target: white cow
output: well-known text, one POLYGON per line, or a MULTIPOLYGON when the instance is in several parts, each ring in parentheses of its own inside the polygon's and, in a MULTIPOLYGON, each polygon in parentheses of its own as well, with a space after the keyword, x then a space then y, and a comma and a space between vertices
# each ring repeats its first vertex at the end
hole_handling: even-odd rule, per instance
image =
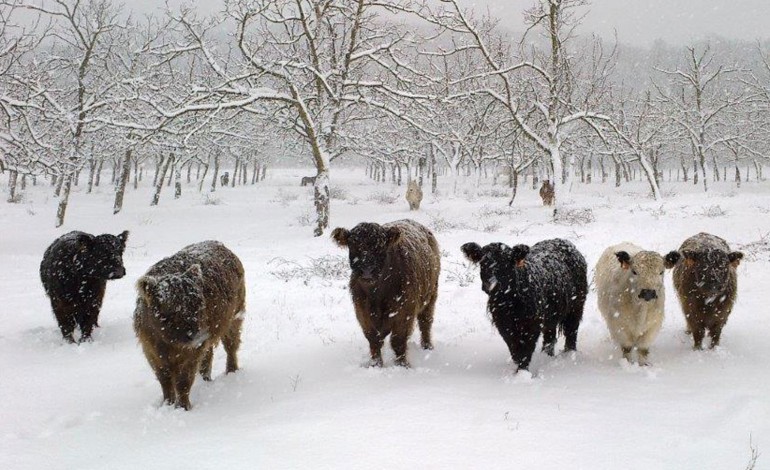
POLYGON ((598 307, 607 324, 611 337, 622 349, 624 358, 630 362, 632 351, 637 349, 639 365, 650 365, 647 359, 649 350, 661 327, 664 316, 665 293, 663 280, 665 269, 673 267, 679 258, 679 252, 671 251, 665 258, 656 252, 646 251, 628 241, 606 249, 598 261, 595 272, 595 281, 598 297, 598 307))

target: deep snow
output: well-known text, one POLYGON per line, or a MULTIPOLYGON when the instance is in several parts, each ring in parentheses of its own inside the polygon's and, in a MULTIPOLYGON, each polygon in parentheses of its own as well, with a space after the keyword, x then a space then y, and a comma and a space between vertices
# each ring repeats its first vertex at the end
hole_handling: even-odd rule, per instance
POLYGON ((766 290, 770 277, 770 252, 747 257, 739 269, 739 298, 717 351, 694 352, 684 330, 684 321, 667 272, 666 320, 649 356, 654 366, 644 369, 622 362, 597 309, 595 293, 590 291, 575 355, 548 357, 537 351, 529 373, 514 374, 505 345, 489 322, 476 268, 468 267, 459 248, 463 242, 534 243, 545 238, 564 237, 578 245, 592 269, 605 247, 625 240, 665 253, 699 230, 724 236, 734 248, 770 233, 770 183, 749 183, 736 192, 729 183, 714 184, 710 195, 683 183, 664 184, 665 202, 649 201, 639 181, 616 189, 609 184, 575 185, 567 205, 592 208, 597 221, 579 226, 555 225, 533 189, 522 189, 512 209, 507 207, 507 194, 492 196, 488 185, 476 196, 466 187, 458 197, 426 195, 421 212, 409 213, 402 189, 369 181, 361 170, 333 172, 331 184, 348 192, 346 200, 333 200, 331 225, 349 227, 363 220, 385 222, 409 216, 433 228, 444 255, 434 331, 434 352, 420 351, 416 333, 408 345, 413 369, 396 368, 388 345, 384 369, 363 368, 369 350, 355 319, 344 279, 283 280, 270 273, 298 263, 304 267, 320 256, 347 257, 327 236, 315 239, 303 221, 311 213, 311 188, 299 188, 299 178, 310 170, 276 170, 257 186, 218 189, 211 204, 191 185, 177 201, 166 187, 159 206, 150 209, 151 188, 129 189, 122 214, 111 216, 112 192, 104 185, 94 194, 73 193, 65 227, 53 229, 56 202, 47 186, 28 187, 22 204, 0 204, 0 469, 416 468, 745 469, 751 455, 750 440, 761 454, 755 468, 770 468, 770 324, 766 290), (221 240, 242 259, 247 275, 247 310, 238 373, 224 377, 224 350, 216 349, 213 383, 196 380, 191 394, 192 412, 159 406, 161 391, 134 337, 131 321, 136 295, 133 284, 153 263, 191 243, 208 239, 221 240), (39 280, 38 267, 45 248, 60 234, 76 229, 95 233, 131 231, 124 258, 127 277, 109 283, 94 343, 73 346, 63 342, 39 280), (380 204, 370 195, 385 192, 399 195, 393 204, 380 204), (727 215, 709 218, 710 207, 719 205, 727 215))

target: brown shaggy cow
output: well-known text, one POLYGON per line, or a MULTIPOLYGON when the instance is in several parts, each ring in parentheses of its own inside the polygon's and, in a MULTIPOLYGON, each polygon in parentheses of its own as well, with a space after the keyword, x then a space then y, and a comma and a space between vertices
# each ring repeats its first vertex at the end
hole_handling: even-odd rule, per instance
POLYGON ((204 380, 210 380, 214 347, 222 340, 227 356, 226 373, 238 370, 237 353, 240 342, 242 316, 245 310, 245 293, 244 270, 239 258, 221 243, 214 241, 204 241, 184 248, 175 254, 156 263, 137 282, 138 297, 134 318, 134 328, 146 357, 161 384, 164 402, 190 410, 189 394, 196 372, 200 372, 204 380))
POLYGON ((688 327, 688 331, 693 334, 694 349, 700 349, 707 329, 711 338, 710 348, 713 348, 719 344, 721 333, 734 305, 737 293, 737 274, 736 269, 743 257, 743 253, 736 251, 732 253, 725 239, 706 233, 700 233, 685 240, 679 250, 682 257, 674 269, 673 280, 688 327))
POLYGON ((405 197, 409 204, 410 210, 419 210, 421 202, 423 198, 423 194, 422 190, 416 181, 412 180, 413 181, 409 181, 405 197))
POLYGON ((539 191, 539 194, 543 202, 543 205, 549 206, 553 205, 554 201, 555 192, 554 191, 554 185, 548 180, 544 180, 542 185, 539 191))
POLYGON ((352 229, 336 228, 332 233, 332 237, 339 246, 348 248, 351 271, 349 286, 357 319, 370 346, 371 366, 382 366, 381 348, 386 337, 390 334, 391 345, 396 355, 396 364, 408 367, 407 352, 407 341, 413 330, 416 317, 421 334, 421 345, 423 349, 432 349, 431 334, 440 268, 440 254, 437 242, 430 230, 415 221, 406 219, 380 225, 375 223, 360 223, 352 229))
POLYGON ((316 176, 307 176, 301 178, 301 186, 313 185, 315 184, 316 176))

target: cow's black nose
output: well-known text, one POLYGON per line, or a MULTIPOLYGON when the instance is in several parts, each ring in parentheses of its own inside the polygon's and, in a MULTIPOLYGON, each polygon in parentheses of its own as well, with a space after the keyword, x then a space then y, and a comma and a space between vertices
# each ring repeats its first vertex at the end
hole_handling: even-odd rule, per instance
POLYGON ((655 290, 647 289, 642 289, 640 292, 638 297, 646 301, 649 301, 657 298, 657 294, 655 290))

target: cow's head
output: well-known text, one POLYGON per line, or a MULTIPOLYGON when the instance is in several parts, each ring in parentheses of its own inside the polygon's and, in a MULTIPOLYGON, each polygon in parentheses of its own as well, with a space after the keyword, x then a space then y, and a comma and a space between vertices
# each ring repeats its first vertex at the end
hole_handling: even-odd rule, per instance
POLYGON ((160 323, 161 334, 170 341, 193 345, 197 347, 207 336, 207 332, 200 330, 199 320, 202 316, 205 305, 203 286, 202 270, 200 265, 194 264, 182 273, 152 276, 146 275, 137 280, 137 290, 139 294, 139 301, 144 302, 150 313, 150 317, 154 319, 160 323))
POLYGON ((745 255, 740 251, 728 252, 717 249, 703 251, 683 250, 681 254, 686 267, 695 273, 696 285, 699 289, 710 293, 717 294, 723 291, 728 281, 731 269, 737 268, 745 255))
POLYGON ((675 251, 670 252, 664 257, 655 252, 649 251, 640 251, 631 257, 627 251, 618 251, 615 254, 619 263, 624 270, 628 271, 632 292, 637 294, 637 298, 648 302, 663 296, 663 280, 665 269, 671 269, 676 263, 680 257, 679 253, 675 251))
POLYGON ((468 260, 480 266, 480 273, 482 284, 482 288, 489 296, 501 289, 507 289, 517 274, 517 269, 524 267, 526 263, 526 258, 530 248, 526 245, 518 245, 510 247, 502 243, 491 243, 483 247, 475 243, 471 242, 462 245, 461 249, 468 260))
POLYGON ((76 241, 78 250, 75 261, 77 269, 88 276, 106 280, 117 279, 124 277, 126 273, 123 263, 122 256, 124 252, 129 232, 125 231, 118 235, 104 234, 96 236, 84 233, 79 234, 76 241))
POLYGON ((341 247, 347 247, 349 252, 349 260, 353 277, 366 284, 373 284, 380 278, 387 256, 388 248, 399 241, 402 232, 396 227, 387 227, 374 223, 360 223, 350 230, 340 227, 334 229, 331 235, 336 244, 341 247))

